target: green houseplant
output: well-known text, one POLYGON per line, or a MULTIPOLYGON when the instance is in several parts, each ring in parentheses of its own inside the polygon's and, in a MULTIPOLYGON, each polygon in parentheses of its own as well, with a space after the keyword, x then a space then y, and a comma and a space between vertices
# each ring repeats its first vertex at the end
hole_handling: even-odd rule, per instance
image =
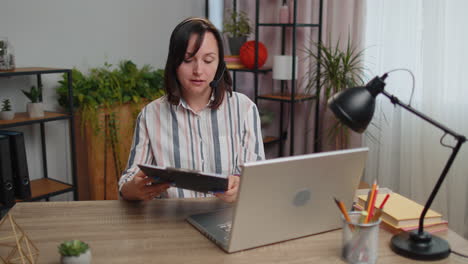
POLYGON ((91 263, 91 253, 89 245, 79 240, 72 240, 68 241, 65 241, 58 246, 58 249, 61 256, 61 262, 64 264, 87 264, 91 263))
MULTIPOLYGON (((306 48, 305 52, 308 58, 314 59, 321 66, 318 72, 316 63, 308 72, 307 90, 311 92, 315 87, 325 103, 336 93, 351 87, 359 86, 364 84, 364 79, 366 70, 363 66, 363 54, 364 50, 359 50, 351 44, 351 40, 349 36, 346 45, 342 50, 339 39, 334 46, 330 41, 328 44, 320 43, 314 44, 315 48, 320 50, 320 55, 314 50, 306 48)), ((335 118, 327 129, 329 143, 333 143, 336 149, 341 149, 346 148, 348 144, 350 131, 337 120, 335 118)), ((325 106, 325 115, 327 109, 325 106)))
POLYGON ((239 55, 239 51, 241 46, 246 42, 247 38, 251 33, 252 29, 249 18, 245 12, 241 11, 236 11, 228 8, 227 13, 227 17, 224 21, 223 28, 224 28, 223 32, 227 34, 231 55, 239 55))
POLYGON ((9 99, 3 99, 2 101, 2 105, 0 113, 0 120, 11 120, 13 119, 15 114, 12 110, 11 105, 11 103, 9 99))
MULTIPOLYGON (((150 66, 146 65, 140 68, 130 60, 123 60, 116 67, 105 62, 103 66, 93 68, 86 74, 76 69, 72 69, 73 83, 73 100, 76 114, 77 130, 77 168, 78 178, 85 179, 80 185, 89 185, 81 190, 88 189, 89 193, 80 192, 80 199, 92 199, 97 200, 118 198, 117 183, 128 157, 136 118, 142 106, 164 94, 163 85, 164 70, 153 70, 150 66)), ((63 79, 59 81, 60 85, 57 89, 58 101, 61 106, 66 107, 68 102, 68 81, 67 76, 63 74, 63 79)))
POLYGON ((22 90, 23 94, 31 101, 27 105, 27 111, 30 118, 36 118, 43 117, 44 115, 44 109, 42 101, 41 103, 42 95, 42 87, 40 87, 36 88, 35 86, 31 86, 30 91, 28 91, 22 90))

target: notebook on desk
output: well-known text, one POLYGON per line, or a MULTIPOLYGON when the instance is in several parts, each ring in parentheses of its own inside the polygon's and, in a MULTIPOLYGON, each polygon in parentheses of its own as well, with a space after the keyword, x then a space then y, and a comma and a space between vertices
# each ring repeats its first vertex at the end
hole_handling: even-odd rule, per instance
POLYGON ((224 250, 229 253, 319 233, 340 228, 341 224, 340 216, 333 199, 335 197, 344 202, 350 208, 364 168, 368 150, 366 147, 357 149, 318 153, 267 160, 245 164, 243 168, 237 201, 232 208, 190 216, 187 221, 209 238, 224 250))

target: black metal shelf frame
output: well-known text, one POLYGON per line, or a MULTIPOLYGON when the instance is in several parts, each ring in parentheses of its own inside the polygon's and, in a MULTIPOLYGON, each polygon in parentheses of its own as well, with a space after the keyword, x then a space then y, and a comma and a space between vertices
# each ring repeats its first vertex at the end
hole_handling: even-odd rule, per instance
MULTIPOLYGON (((38 124, 40 125, 41 139, 42 161, 43 166, 44 178, 49 178, 47 166, 47 157, 45 125, 46 122, 61 120, 69 120, 70 134, 70 152, 72 167, 72 183, 70 188, 68 188, 36 197, 32 197, 31 201, 43 199, 49 200, 50 197, 68 192, 73 191, 74 200, 78 200, 78 189, 77 184, 75 139, 75 129, 73 108, 72 77, 72 71, 68 69, 37 68, 37 70, 20 71, 22 69, 18 69, 15 71, 0 72, 0 77, 10 77, 19 76, 36 75, 37 87, 42 90, 42 74, 48 74, 65 73, 67 76, 68 86, 69 110, 66 115, 53 117, 30 120, 0 125, 0 129, 9 128, 27 125, 38 124)), ((58 182, 63 182, 53 179, 58 182)), ((70 185, 71 184, 65 183, 64 184, 70 185)))
POLYGON ((295 23, 261 23, 257 24, 260 26, 277 27, 320 27, 320 24, 299 23, 293 24, 295 23))
MULTIPOLYGON (((260 0, 256 0, 255 13, 255 50, 254 48, 255 65, 254 70, 232 70, 233 76, 234 90, 235 88, 236 72, 250 72, 254 73, 254 82, 255 104, 258 104, 258 99, 265 100, 276 101, 280 102, 279 135, 278 139, 271 141, 270 143, 279 142, 279 156, 283 155, 284 142, 287 138, 288 132, 283 130, 285 126, 283 116, 285 104, 289 104, 290 109, 289 113, 290 127, 290 147, 289 151, 290 155, 294 155, 294 133, 295 111, 295 103, 315 100, 314 137, 314 152, 319 150, 318 131, 319 133, 319 123, 320 97, 316 88, 316 95, 309 97, 296 99, 296 82, 294 78, 291 81, 291 91, 289 99, 277 98, 272 98, 268 96, 259 95, 258 73, 268 73, 258 70, 258 51, 259 29, 262 27, 281 27, 281 54, 285 55, 286 39, 286 28, 292 29, 292 76, 295 76, 296 70, 295 66, 296 54, 296 36, 298 27, 314 27, 318 29, 318 42, 321 43, 323 10, 323 0, 319 1, 319 23, 297 23, 297 0, 294 0, 293 21, 292 23, 260 23, 260 0)), ((286 81, 281 81, 281 94, 285 92, 286 81)), ((236 0, 233 0, 233 10, 236 10, 236 0)), ((320 74, 320 65, 317 61, 317 70, 320 74)), ((317 51, 320 58, 320 48, 317 51)))

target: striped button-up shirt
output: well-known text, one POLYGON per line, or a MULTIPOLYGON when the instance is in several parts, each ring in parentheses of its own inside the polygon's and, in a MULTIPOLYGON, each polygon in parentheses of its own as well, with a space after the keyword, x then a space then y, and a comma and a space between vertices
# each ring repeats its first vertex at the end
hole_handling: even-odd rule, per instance
MULTIPOLYGON (((259 113, 255 104, 245 95, 233 92, 232 96, 226 95, 220 107, 216 110, 206 107, 197 113, 181 98, 179 105, 171 105, 165 96, 158 99, 145 106, 138 116, 133 141, 127 166, 119 181, 119 189, 139 171, 137 164, 151 164, 161 166, 191 169, 204 172, 217 173, 226 176, 241 173, 240 166, 246 162, 251 161, 263 160, 265 157, 261 132, 259 113)), ((171 187, 161 196, 172 198, 210 196, 189 190, 171 187)))

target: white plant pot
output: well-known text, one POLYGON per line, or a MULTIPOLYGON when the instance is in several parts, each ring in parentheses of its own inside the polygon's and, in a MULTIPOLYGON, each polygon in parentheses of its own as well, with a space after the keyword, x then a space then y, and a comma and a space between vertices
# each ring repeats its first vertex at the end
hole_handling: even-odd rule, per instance
POLYGON ((0 114, 0 120, 12 120, 14 118, 15 114, 15 112, 11 111, 1 111, 0 114))
POLYGON ((61 259, 61 263, 64 264, 90 264, 92 258, 90 249, 89 248, 86 252, 78 256, 62 256, 61 259))
POLYGON ((41 102, 37 103, 28 103, 27 106, 27 111, 30 118, 37 118, 44 117, 44 112, 43 103, 41 102))

